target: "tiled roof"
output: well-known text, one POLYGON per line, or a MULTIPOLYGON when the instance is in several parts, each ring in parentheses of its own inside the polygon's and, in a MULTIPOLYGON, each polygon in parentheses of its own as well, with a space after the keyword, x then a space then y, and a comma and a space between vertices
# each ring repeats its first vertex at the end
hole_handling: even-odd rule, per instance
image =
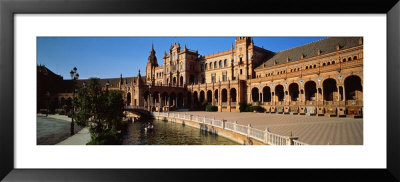
MULTIPOLYGON (((58 86, 58 91, 61 92, 71 92, 72 88, 72 80, 62 80, 62 81, 58 86)), ((99 80, 101 86, 105 86, 108 80, 110 87, 117 87, 119 82, 120 82, 120 78, 102 78, 99 80)), ((130 85, 131 81, 132 81, 137 78, 135 77, 123 77, 123 83, 125 83, 128 85, 130 85)), ((88 81, 90 79, 80 79, 75 82, 75 86, 80 87, 84 84, 83 83, 88 81)))
MULTIPOLYGON (((118 86, 119 81, 120 83, 120 78, 102 78, 98 81, 100 81, 100 85, 105 86, 108 81, 110 85, 110 87, 114 87, 118 86)), ((129 84, 137 78, 135 77, 123 77, 122 79, 124 84, 129 84)), ((84 81, 85 82, 86 82, 89 80, 87 79, 81 79, 83 80, 78 80, 77 83, 78 85, 82 85, 84 81)))
POLYGON ((318 55, 318 50, 321 50, 321 55, 329 53, 336 51, 336 46, 340 44, 340 49, 345 49, 357 46, 359 45, 359 39, 362 37, 332 37, 313 42, 297 47, 278 52, 276 52, 274 56, 267 60, 262 64, 255 69, 261 69, 261 68, 273 66, 275 61, 279 64, 285 64, 288 57, 290 62, 296 61, 300 60, 302 55, 304 55, 304 59, 316 56, 318 55))

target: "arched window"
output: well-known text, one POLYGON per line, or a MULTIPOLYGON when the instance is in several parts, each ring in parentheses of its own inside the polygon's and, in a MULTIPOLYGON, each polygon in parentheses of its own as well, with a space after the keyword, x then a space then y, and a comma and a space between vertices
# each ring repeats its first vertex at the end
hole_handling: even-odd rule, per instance
POLYGON ((330 62, 328 62, 327 65, 330 65, 330 62))
POLYGON ((224 61, 224 65, 225 67, 228 66, 226 58, 224 61))
POLYGON ((308 66, 306 66, 305 69, 308 69, 308 66))
POLYGON ((219 67, 222 68, 223 66, 222 65, 222 61, 220 59, 219 63, 219 67))
POLYGON ((316 64, 314 64, 314 68, 316 68, 316 64))
POLYGON ((346 58, 345 57, 342 61, 342 62, 346 62, 346 58))
POLYGON ((205 64, 205 70, 209 69, 208 68, 208 64, 205 64))
POLYGON ((217 67, 217 62, 214 62, 214 69, 218 68, 217 67))
POLYGON ((349 56, 348 61, 351 61, 353 59, 350 57, 349 56))
POLYGON ((357 56, 355 56, 354 55, 353 60, 357 60, 357 56))
POLYGON ((209 69, 212 69, 212 63, 210 61, 209 65, 209 69))
POLYGON ((335 64, 335 61, 333 59, 332 64, 335 64))

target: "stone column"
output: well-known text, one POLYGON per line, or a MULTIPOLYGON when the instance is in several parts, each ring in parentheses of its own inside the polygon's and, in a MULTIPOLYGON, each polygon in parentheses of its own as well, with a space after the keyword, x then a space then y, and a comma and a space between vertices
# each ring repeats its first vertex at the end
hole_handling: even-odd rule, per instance
POLYGON ((248 98, 251 104, 253 101, 252 97, 252 93, 251 91, 248 95, 248 98), (250 96, 249 97, 249 95, 250 95, 250 96))
POLYGON ((221 112, 222 112, 222 97, 221 93, 222 93, 221 89, 219 86, 218 93, 218 111, 221 112))
POLYGON ((270 88, 270 92, 271 98, 270 96, 271 100, 270 102, 272 106, 272 103, 274 103, 273 93, 271 89, 270 88))
POLYGON ((160 113, 162 106, 161 108, 162 104, 161 97, 161 93, 158 93, 159 106, 159 110, 158 110, 160 113))
POLYGON ((322 101, 326 100, 325 99, 324 96, 324 91, 322 87, 321 89, 321 93, 322 101))
POLYGON ((228 87, 227 92, 227 107, 228 111, 232 111, 230 110, 231 106, 231 101, 230 90, 228 87))
POLYGON ((262 90, 260 94, 261 96, 259 100, 262 102, 260 103, 264 103, 263 92, 262 90))
POLYGON ((345 86, 343 84, 343 101, 346 101, 346 97, 345 86))
POLYGON ((215 90, 212 90, 212 94, 211 98, 212 96, 211 101, 213 103, 211 103, 214 107, 215 103, 215 90))
MULTIPOLYGON (((239 89, 236 89, 236 106, 240 105, 239 104, 240 102, 239 98, 240 100, 240 94, 239 89)), ((238 108, 240 107, 236 107, 238 108)))
POLYGON ((288 104, 286 103, 290 103, 290 101, 289 90, 287 89, 285 90, 284 91, 284 99, 285 97, 284 102, 285 104, 284 105, 288 104))
POLYGON ((205 93, 205 100, 207 103, 208 106, 208 90, 206 88, 205 93))

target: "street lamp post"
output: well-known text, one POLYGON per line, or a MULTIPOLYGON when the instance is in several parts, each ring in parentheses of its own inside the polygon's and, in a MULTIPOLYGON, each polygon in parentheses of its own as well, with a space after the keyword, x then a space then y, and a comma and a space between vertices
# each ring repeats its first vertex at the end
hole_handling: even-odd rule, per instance
MULTIPOLYGON (((75 67, 71 70, 70 74, 72 82, 72 89, 73 95, 73 99, 74 101, 75 93, 75 79, 76 81, 79 77, 79 74, 77 72, 77 68, 75 67)), ((73 120, 74 114, 74 104, 72 104, 72 118, 70 130, 71 135, 74 135, 74 118, 73 120)))
POLYGON ((106 85, 106 91, 108 91, 108 88, 110 84, 108 80, 105 85, 106 85))

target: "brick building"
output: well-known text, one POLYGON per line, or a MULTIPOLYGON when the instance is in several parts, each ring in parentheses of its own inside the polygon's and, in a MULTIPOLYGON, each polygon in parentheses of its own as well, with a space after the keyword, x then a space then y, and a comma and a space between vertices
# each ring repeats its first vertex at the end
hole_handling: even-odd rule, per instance
MULTIPOLYGON (((248 37, 237 37, 230 50, 204 56, 200 55, 197 50, 192 50, 175 43, 164 54, 162 58, 163 63, 159 65, 154 49, 150 51, 144 77, 139 72, 137 77, 122 78, 101 79, 102 84, 108 85, 109 89, 117 89, 125 92, 125 98, 127 106, 143 106, 156 110, 167 111, 181 108, 198 109, 203 104, 211 104, 217 106, 219 112, 239 112, 239 102, 249 103, 262 106, 268 112, 326 115, 334 116, 361 115, 363 106, 363 37, 332 37, 278 52, 273 52, 254 45, 252 38, 248 37)), ((70 93, 59 92, 53 95, 54 99, 60 99, 64 97, 71 97, 70 93)), ((77 80, 77 86, 81 85, 86 80, 77 80)))

